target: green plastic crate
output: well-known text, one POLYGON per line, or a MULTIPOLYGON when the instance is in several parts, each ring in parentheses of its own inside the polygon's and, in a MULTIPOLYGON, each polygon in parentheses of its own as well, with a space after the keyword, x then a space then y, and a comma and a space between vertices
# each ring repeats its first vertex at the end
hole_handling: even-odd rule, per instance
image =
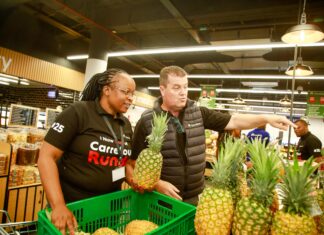
MULTIPOLYGON (((194 219, 196 208, 191 205, 174 199, 159 193, 155 192, 140 194, 130 189, 91 198, 68 204, 68 208, 73 212, 78 222, 79 227, 82 231, 92 233, 97 229, 103 227, 109 227, 122 234, 127 224, 134 219, 148 220, 159 225, 157 229, 147 234, 168 234, 180 235, 195 234, 194 223, 194 219)), ((38 226, 37 230, 39 235, 52 235, 61 234, 47 218, 44 209, 38 213, 38 226)))

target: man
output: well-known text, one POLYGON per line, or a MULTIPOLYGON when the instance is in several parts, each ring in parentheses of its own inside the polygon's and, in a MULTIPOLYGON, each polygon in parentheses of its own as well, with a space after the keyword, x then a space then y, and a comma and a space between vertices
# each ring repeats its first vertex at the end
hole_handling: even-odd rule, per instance
POLYGON ((302 160, 306 160, 312 156, 313 156, 319 160, 321 156, 321 152, 322 144, 320 140, 308 130, 308 123, 305 119, 300 119, 296 121, 295 122, 296 127, 294 129, 296 136, 300 138, 297 145, 297 156, 301 157, 302 160))
POLYGON ((135 127, 132 148, 132 155, 126 165, 126 174, 127 180, 131 183, 133 188, 140 191, 137 187, 136 182, 132 182, 133 169, 135 165, 135 161, 142 150, 147 147, 146 137, 151 131, 152 116, 153 112, 159 113, 164 112, 168 112, 170 119, 161 152, 163 156, 163 165, 161 174, 161 178, 154 188, 159 192, 180 200, 196 205, 198 201, 198 196, 202 191, 204 187, 205 153, 205 128, 217 131, 237 129, 250 129, 268 123, 275 127, 286 130, 289 125, 295 126, 290 121, 283 117, 274 115, 259 115, 239 114, 231 115, 222 113, 203 107, 198 107, 194 101, 188 99, 188 81, 187 74, 182 68, 175 66, 170 66, 162 69, 160 73, 160 89, 161 95, 155 103, 153 110, 145 111, 135 127))
POLYGON ((266 125, 262 125, 262 126, 256 128, 248 133, 247 138, 251 141, 255 139, 260 139, 266 143, 267 146, 270 140, 270 136, 269 133, 264 129, 266 129, 266 125))

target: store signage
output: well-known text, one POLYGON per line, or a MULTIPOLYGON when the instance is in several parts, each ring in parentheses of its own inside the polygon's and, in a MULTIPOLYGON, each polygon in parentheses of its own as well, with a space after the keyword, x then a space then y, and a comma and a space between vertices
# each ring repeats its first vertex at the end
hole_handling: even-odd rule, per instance
POLYGON ((1 57, 0 61, 1 65, 0 63, 0 69, 2 72, 6 72, 9 67, 10 66, 12 62, 12 58, 7 58, 4 56, 0 55, 0 59, 1 57))
POLYGON ((324 92, 310 92, 308 93, 307 102, 307 108, 306 112, 307 116, 317 118, 323 118, 324 116, 324 92))
POLYGON ((198 101, 199 105, 199 106, 203 106, 209 108, 216 108, 216 87, 218 86, 212 85, 201 85, 201 93, 198 101))
POLYGON ((55 121, 56 117, 61 113, 61 110, 55 109, 46 108, 46 115, 45 128, 50 128, 55 121))
POLYGON ((22 127, 20 126, 27 127, 37 127, 39 108, 32 107, 28 106, 13 104, 11 104, 10 109, 10 113, 8 126, 15 127, 22 127))

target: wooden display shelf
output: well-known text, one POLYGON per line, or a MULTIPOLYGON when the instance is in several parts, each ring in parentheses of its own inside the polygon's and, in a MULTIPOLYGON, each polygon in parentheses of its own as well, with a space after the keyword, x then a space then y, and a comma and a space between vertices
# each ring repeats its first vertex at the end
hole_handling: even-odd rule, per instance
POLYGON ((43 186, 39 184, 36 184, 28 186, 15 188, 16 189, 11 189, 7 192, 9 193, 7 210, 9 214, 11 219, 16 222, 29 221, 36 221, 38 217, 38 212, 45 207, 47 203, 46 198, 44 191, 43 186))
MULTIPOLYGON (((9 179, 9 174, 11 166, 12 156, 12 148, 10 143, 0 142, 0 148, 1 152, 9 156, 8 165, 6 170, 6 174, 0 175, 0 209, 5 210, 8 212, 12 222, 35 221, 37 220, 38 212, 46 206, 47 202, 43 187, 40 183, 35 183, 8 187, 9 179)), ((2 221, 2 215, 0 215, 0 221, 2 221)))
MULTIPOLYGON (((0 176, 0 209, 2 210, 6 208, 7 193, 8 179, 10 164, 12 148, 10 144, 4 142, 0 142, 0 152, 8 156, 8 160, 6 164, 6 170, 3 175, 2 173, 0 176)), ((1 212, 0 217, 0 223, 2 220, 4 215, 1 212)))
POLYGON ((14 186, 9 186, 8 189, 9 190, 17 189, 22 188, 29 187, 33 187, 41 185, 41 183, 31 183, 33 184, 29 184, 14 186))

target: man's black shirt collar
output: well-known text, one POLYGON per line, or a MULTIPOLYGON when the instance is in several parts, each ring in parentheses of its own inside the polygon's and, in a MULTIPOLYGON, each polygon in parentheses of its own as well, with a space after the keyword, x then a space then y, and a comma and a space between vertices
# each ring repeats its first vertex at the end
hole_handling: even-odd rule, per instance
POLYGON ((305 135, 301 136, 301 140, 302 138, 303 140, 307 138, 309 136, 310 136, 311 133, 309 132, 308 131, 305 135))

